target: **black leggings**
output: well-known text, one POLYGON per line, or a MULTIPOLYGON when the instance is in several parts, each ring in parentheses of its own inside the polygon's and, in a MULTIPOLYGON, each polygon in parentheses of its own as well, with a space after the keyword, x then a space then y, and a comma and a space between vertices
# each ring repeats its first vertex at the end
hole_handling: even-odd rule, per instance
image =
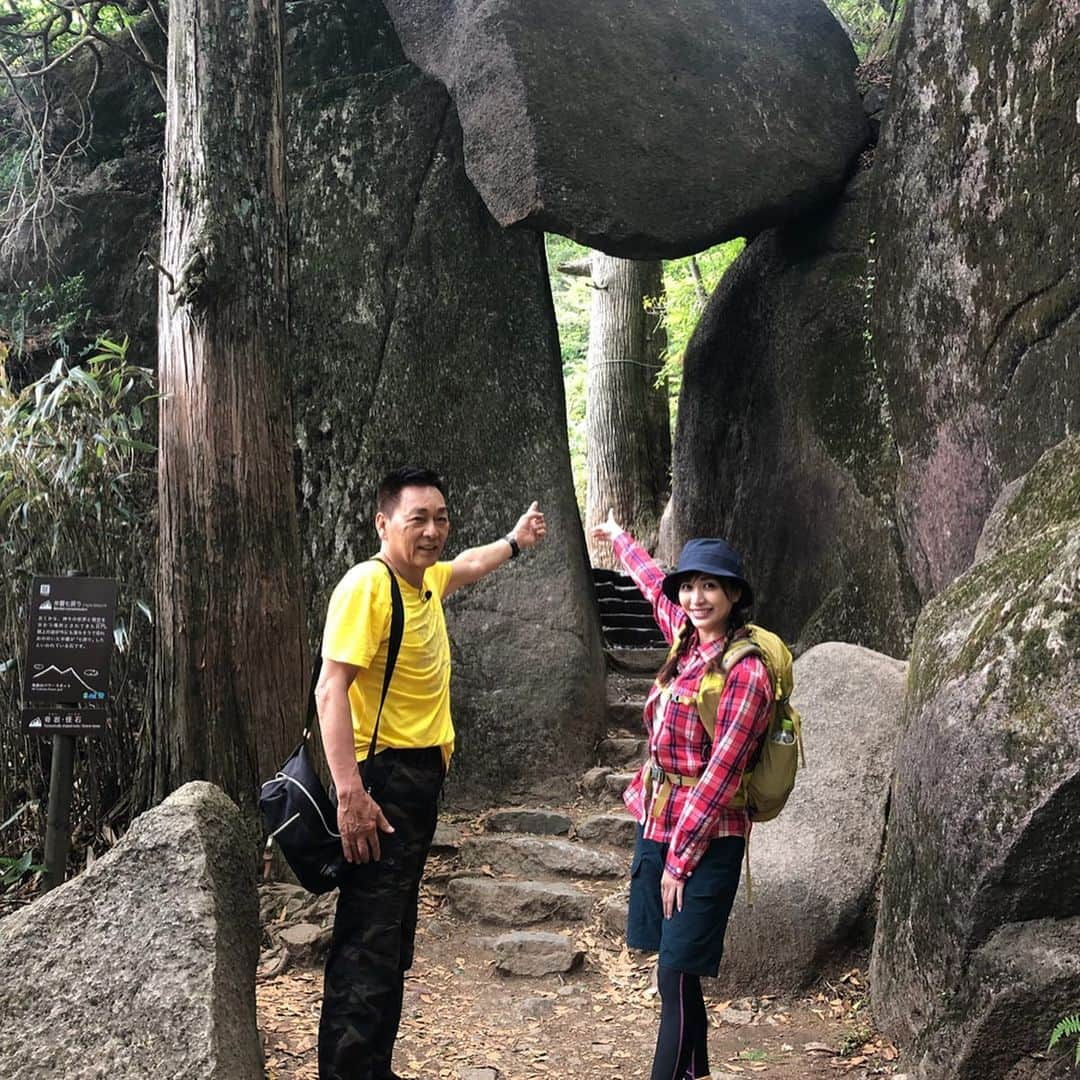
POLYGON ((709 1073, 707 1050, 708 1021, 702 992, 700 976, 683 972, 664 966, 658 966, 658 985, 662 1001, 659 1031, 651 1076, 651 1080, 683 1080, 690 1078, 707 1077, 709 1073))

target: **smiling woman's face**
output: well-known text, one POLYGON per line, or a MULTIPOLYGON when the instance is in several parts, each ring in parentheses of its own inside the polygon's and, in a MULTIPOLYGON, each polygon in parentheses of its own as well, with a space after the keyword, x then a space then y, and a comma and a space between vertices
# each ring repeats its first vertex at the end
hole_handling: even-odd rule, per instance
POLYGON ((683 580, 679 584, 679 603, 687 614, 691 623, 697 630, 701 641, 706 642, 722 637, 727 631, 728 617, 741 595, 741 588, 730 581, 703 574, 698 574, 683 580))
POLYGON ((434 486, 408 486, 402 489, 397 503, 389 515, 378 513, 375 521, 378 534, 383 542, 383 552, 397 571, 408 579, 418 574, 421 581, 423 572, 440 559, 448 537, 449 518, 444 496, 434 486))

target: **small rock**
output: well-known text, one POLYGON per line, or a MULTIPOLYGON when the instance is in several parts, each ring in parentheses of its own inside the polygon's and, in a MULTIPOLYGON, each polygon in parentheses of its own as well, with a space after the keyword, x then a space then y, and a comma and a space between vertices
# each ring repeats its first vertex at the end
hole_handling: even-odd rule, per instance
POLYGON ((463 830, 460 825, 440 822, 436 827, 431 846, 431 851, 439 853, 451 853, 457 851, 463 838, 463 830))
POLYGON ((610 1043, 600 1043, 594 1042, 591 1047, 593 1053, 598 1056, 610 1058, 613 1054, 614 1050, 614 1045, 610 1043))
POLYGON ((311 923, 301 922, 281 929, 275 933, 275 937, 284 944, 293 958, 300 962, 309 962, 324 958, 332 935, 330 929, 311 923))
POLYGON ((499 1071, 494 1068, 482 1067, 484 1068, 466 1068, 459 1073, 459 1080, 499 1080, 499 1071))
POLYGON ((520 1016, 524 1019, 530 1019, 539 1020, 549 1018, 554 1012, 554 1005, 552 1001, 545 998, 531 997, 523 1000, 519 1006, 520 1016))
POLYGON ((494 810, 489 813, 485 820, 485 827, 490 831, 499 832, 526 833, 540 835, 564 835, 569 832, 572 822, 565 814, 541 809, 514 808, 494 810))
POLYGON ((311 898, 311 894, 301 886, 274 882, 260 885, 259 892, 260 922, 264 925, 277 921, 286 922, 294 920, 302 909, 306 907, 311 898))
POLYGON ((604 928, 611 933, 618 935, 624 935, 626 931, 628 912, 628 895, 625 889, 608 897, 603 903, 601 909, 601 921, 604 928))
POLYGON ((517 931, 503 935, 495 940, 496 969, 508 974, 534 976, 565 973, 574 970, 583 960, 584 954, 571 939, 562 934, 530 931, 517 931))
POLYGON ((720 1015, 720 1020, 729 1024, 736 1026, 744 1026, 753 1022, 753 1012, 730 1008, 726 1008, 720 1015))

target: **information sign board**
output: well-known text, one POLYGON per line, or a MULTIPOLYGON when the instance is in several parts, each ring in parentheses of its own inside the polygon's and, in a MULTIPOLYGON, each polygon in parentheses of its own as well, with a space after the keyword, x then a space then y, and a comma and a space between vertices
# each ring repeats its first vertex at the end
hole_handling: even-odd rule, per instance
POLYGON ((92 734, 102 731, 108 695, 108 675, 112 655, 117 593, 115 580, 83 577, 35 577, 32 582, 27 656, 24 667, 23 730, 42 734, 64 732, 92 734))

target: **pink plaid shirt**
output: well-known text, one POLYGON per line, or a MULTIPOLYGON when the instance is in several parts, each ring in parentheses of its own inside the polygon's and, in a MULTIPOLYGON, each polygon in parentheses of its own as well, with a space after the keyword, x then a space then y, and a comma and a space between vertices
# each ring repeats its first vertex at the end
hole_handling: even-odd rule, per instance
MULTIPOLYGON (((677 879, 688 878, 712 839, 728 836, 748 836, 750 824, 746 812, 726 806, 737 790, 745 767, 767 729, 774 697, 770 677, 761 659, 753 654, 737 662, 726 678, 718 708, 715 740, 710 740, 700 718, 694 700, 709 662, 721 658, 728 640, 701 644, 692 630, 690 645, 664 695, 654 684, 643 712, 652 760, 667 773, 700 778, 694 787, 672 786, 670 796, 659 816, 651 816, 642 769, 624 792, 624 802, 635 819, 644 825, 645 839, 669 843, 665 869, 677 879)), ((653 604, 655 619, 667 642, 672 643, 688 617, 681 607, 671 602, 661 591, 664 572, 625 531, 613 539, 614 550, 644 596, 653 604)))

